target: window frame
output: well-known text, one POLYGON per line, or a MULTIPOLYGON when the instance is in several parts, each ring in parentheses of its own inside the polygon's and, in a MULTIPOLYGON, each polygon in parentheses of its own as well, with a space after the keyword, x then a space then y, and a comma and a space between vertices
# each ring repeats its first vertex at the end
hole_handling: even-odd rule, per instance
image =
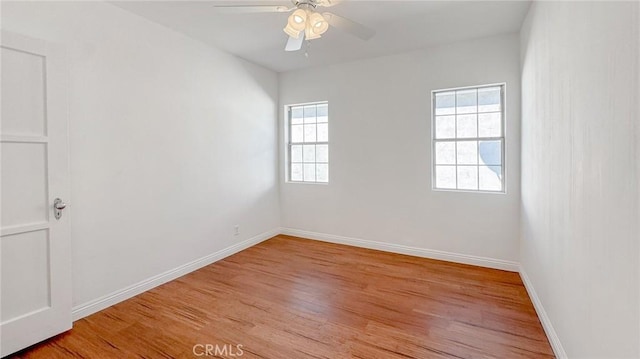
MULTIPOLYGON (((298 103, 285 105, 285 127, 284 135, 285 139, 285 183, 300 184, 323 185, 328 185, 330 182, 329 178, 330 174, 330 170, 326 182, 312 181, 307 181, 303 180, 297 181, 291 179, 292 163, 292 159, 291 150, 293 145, 300 145, 304 146, 305 144, 320 145, 327 145, 328 150, 330 147, 330 141, 318 141, 316 136, 316 142, 307 142, 293 143, 291 138, 292 134, 292 108, 314 105, 327 105, 327 135, 330 139, 329 132, 329 100, 321 100, 323 101, 318 101, 302 103, 298 103)), ((327 158, 327 167, 329 170, 330 162, 330 149, 327 158)), ((322 164, 325 162, 313 162, 317 165, 318 163, 322 164)))
MULTIPOLYGON (((459 87, 431 90, 431 172, 432 191, 445 192, 482 193, 495 194, 507 194, 507 156, 506 149, 507 145, 506 97, 506 82, 496 83, 459 87), (478 189, 438 188, 436 185, 436 143, 441 142, 451 142, 455 143, 466 140, 473 141, 482 141, 501 140, 501 186, 502 190, 481 190, 478 182, 478 189), (454 92, 473 89, 477 90, 492 87, 500 87, 501 113, 501 137, 481 137, 477 134, 476 137, 463 138, 457 137, 457 126, 456 129, 456 137, 447 139, 436 139, 436 94, 447 92, 454 92)), ((456 152, 456 164, 454 165, 456 169, 456 187, 458 187, 457 170, 459 166, 457 162, 457 150, 456 152)), ((475 115, 481 114, 476 110, 475 115)), ((478 101, 476 97, 476 107, 478 101)), ((457 102, 457 94, 455 97, 457 102)), ((478 165, 478 171, 480 166, 478 165)))

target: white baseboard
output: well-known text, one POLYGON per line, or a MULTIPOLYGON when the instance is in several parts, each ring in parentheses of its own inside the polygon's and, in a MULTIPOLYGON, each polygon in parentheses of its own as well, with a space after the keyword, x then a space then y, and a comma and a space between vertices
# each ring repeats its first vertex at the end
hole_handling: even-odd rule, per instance
POLYGON ((333 243, 353 246, 415 256, 452 262, 479 266, 515 272, 518 272, 520 267, 518 262, 449 252, 387 243, 355 238, 341 236, 307 231, 289 228, 281 228, 280 233, 282 234, 317 240, 333 243))
POLYGON ((533 303, 535 309, 552 348, 557 359, 567 359, 568 357, 552 324, 530 280, 523 267, 520 265, 519 272, 526 289, 533 303))
POLYGON ((142 281, 89 302, 76 306, 72 310, 72 320, 75 321, 99 311, 142 293, 160 285, 170 281, 229 256, 275 236, 279 234, 279 229, 273 229, 221 250, 203 257, 142 281))

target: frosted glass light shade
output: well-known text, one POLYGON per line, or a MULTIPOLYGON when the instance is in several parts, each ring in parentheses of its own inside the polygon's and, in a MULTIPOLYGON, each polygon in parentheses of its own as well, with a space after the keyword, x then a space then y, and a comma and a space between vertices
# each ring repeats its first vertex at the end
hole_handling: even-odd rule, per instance
POLYGON ((308 20, 312 29, 315 34, 320 35, 327 31, 328 27, 329 27, 328 23, 320 13, 314 12, 309 16, 309 20, 308 20))
POLYGON ((293 28, 288 24, 283 30, 286 34, 294 38, 299 38, 301 31, 293 28))
POLYGON ((294 30, 299 31, 301 31, 305 29, 307 23, 308 17, 306 11, 302 9, 298 9, 291 14, 288 19, 288 23, 287 27, 289 27, 294 30))
POLYGON ((321 35, 315 32, 311 26, 307 26, 307 27, 305 30, 305 38, 306 40, 310 40, 317 39, 321 37, 321 35))

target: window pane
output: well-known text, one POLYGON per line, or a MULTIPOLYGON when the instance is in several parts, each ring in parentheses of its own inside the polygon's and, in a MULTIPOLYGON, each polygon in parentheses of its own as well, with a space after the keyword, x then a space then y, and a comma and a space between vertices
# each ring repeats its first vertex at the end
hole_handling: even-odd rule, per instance
POLYGON ((291 142, 298 143, 303 142, 303 125, 292 125, 291 128, 291 142))
POLYGON ((456 166, 436 166, 436 188, 445 189, 456 189, 456 166))
POLYGON ((478 112, 501 111, 501 104, 500 87, 492 87, 490 88, 486 88, 478 89, 478 112))
POLYGON ((455 138, 456 134, 455 125, 455 116, 436 116, 436 130, 435 139, 442 139, 455 138))
POLYGON ((436 115, 446 115, 455 114, 455 92, 445 92, 441 93, 437 93, 435 96, 435 107, 436 107, 435 111, 436 115))
POLYGON ((328 162, 328 145, 316 145, 316 162, 328 162))
POLYGON ((479 124, 478 133, 479 137, 502 137, 501 120, 502 113, 498 112, 493 112, 495 113, 478 114, 478 120, 479 124))
POLYGON ((435 148, 436 156, 435 158, 436 164, 451 164, 455 165, 456 161, 455 155, 455 142, 435 142, 435 148))
POLYGON ((301 107, 294 107, 292 108, 291 109, 291 124, 302 124, 303 122, 303 108, 301 107))
POLYGON ((457 144, 457 164, 461 164, 476 165, 478 160, 477 147, 478 146, 477 141, 458 141, 457 144))
POLYGON ((468 138, 477 137, 477 114, 471 114, 469 115, 457 115, 457 137, 462 138, 468 138))
POLYGON ((328 182, 328 173, 329 169, 328 168, 328 164, 317 164, 316 167, 317 182, 328 182))
POLYGON ((317 122, 327 122, 328 120, 328 104, 321 104, 317 105, 317 122))
POLYGON ((305 106, 304 109, 304 123, 315 123, 316 121, 316 105, 311 105, 309 106, 305 106))
POLYGON ((291 181, 301 181, 303 180, 302 171, 302 164, 292 164, 291 167, 291 181))
POLYGON ((316 156, 315 145, 304 145, 303 154, 303 162, 315 162, 316 160, 316 156))
POLYGON ((502 165, 502 141, 498 140, 499 141, 480 141, 479 146, 479 155, 481 163, 489 165, 502 165))
POLYGON ((476 103, 477 98, 476 89, 471 89, 469 90, 462 90, 456 92, 457 96, 457 113, 460 114, 469 113, 473 113, 477 112, 477 108, 476 103))
POLYGON ((302 157, 303 159, 302 152, 302 145, 292 145, 291 148, 290 158, 290 162, 302 162, 302 157))
POLYGON ((478 188, 478 166, 457 166, 458 184, 458 189, 477 190, 478 188))
POLYGON ((502 191, 502 186, 501 175, 502 168, 499 166, 479 166, 479 189, 486 191, 502 191))
POLYGON ((314 124, 305 124, 304 127, 304 142, 316 142, 316 125, 314 124))
POLYGON ((304 170, 303 175, 304 181, 310 181, 315 182, 316 180, 315 168, 316 164, 304 164, 304 170))
POLYGON ((327 123, 317 124, 317 141, 320 142, 328 142, 328 125, 327 123))

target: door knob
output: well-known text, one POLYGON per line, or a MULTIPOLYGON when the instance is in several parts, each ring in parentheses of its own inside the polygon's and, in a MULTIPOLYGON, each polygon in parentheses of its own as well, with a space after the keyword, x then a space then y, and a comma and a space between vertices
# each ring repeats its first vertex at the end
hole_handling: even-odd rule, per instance
POLYGON ((53 207, 54 209, 54 215, 57 220, 58 220, 61 218, 62 214, 62 210, 66 208, 66 203, 63 202, 60 198, 56 198, 54 201, 53 207))

